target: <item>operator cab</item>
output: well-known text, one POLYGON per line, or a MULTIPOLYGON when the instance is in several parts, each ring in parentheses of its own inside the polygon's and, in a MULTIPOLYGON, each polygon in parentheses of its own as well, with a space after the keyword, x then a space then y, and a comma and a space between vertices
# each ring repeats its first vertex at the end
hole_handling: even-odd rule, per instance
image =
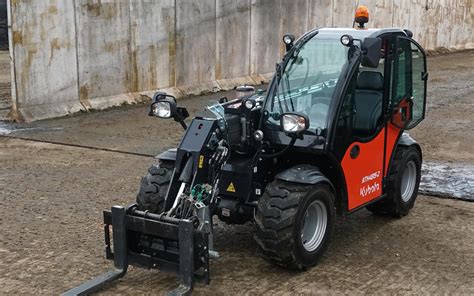
POLYGON ((348 212, 384 195, 383 185, 397 142, 405 130, 413 128, 424 118, 425 110, 427 71, 425 51, 411 37, 411 32, 399 29, 320 29, 306 33, 290 47, 279 66, 268 90, 260 127, 273 148, 279 145, 294 152, 286 153, 284 161, 288 168, 295 167, 300 163, 312 163, 334 182, 336 187, 349 189, 340 194, 345 197, 348 212), (299 125, 307 127, 296 133, 286 129, 280 121, 287 114, 300 117, 299 121, 309 121, 299 125), (367 176, 378 176, 366 185, 360 183, 367 176))
MULTIPOLYGON (((394 94, 394 88, 405 87, 400 80, 405 80, 405 67, 404 63, 408 62, 408 54, 412 55, 412 49, 418 61, 424 58, 419 46, 410 37, 412 33, 399 29, 318 29, 303 35, 285 55, 269 88, 262 120, 264 133, 272 143, 286 145, 291 141, 286 132, 281 130, 280 119, 284 113, 297 113, 305 116, 309 119, 308 129, 303 132, 304 136, 296 140, 295 147, 311 147, 315 150, 326 150, 338 123, 333 121, 339 114, 339 120, 345 116, 351 117, 351 122, 346 122, 346 126, 356 138, 365 139, 372 137, 379 131, 387 114, 384 107, 392 107, 402 98, 405 93, 394 94), (372 61, 372 66, 366 63, 367 48, 364 48, 364 42, 368 40, 381 40, 378 48, 369 48, 372 56, 377 55, 376 62, 372 61), (341 44, 341 36, 350 36, 352 44, 348 47, 341 44), (398 71, 398 78, 391 74, 394 70, 398 71), (359 52, 354 49, 358 46, 359 52), (397 64, 393 64, 396 58, 397 64)), ((413 75, 419 82, 417 91, 420 96, 415 103, 420 111, 414 121, 420 121, 424 115, 424 85, 421 75, 426 72, 423 67, 424 63, 416 63, 420 76, 413 75)))

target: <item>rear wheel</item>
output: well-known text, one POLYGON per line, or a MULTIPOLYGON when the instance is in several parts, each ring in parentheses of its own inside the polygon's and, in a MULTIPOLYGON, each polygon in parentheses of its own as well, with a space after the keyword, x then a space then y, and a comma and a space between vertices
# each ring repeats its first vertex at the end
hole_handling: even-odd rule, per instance
POLYGON ((303 269, 315 265, 328 246, 333 231, 335 214, 334 201, 334 195, 328 186, 324 184, 308 185, 276 180, 268 185, 264 194, 259 202, 255 218, 257 231, 255 237, 260 253, 266 260, 291 269, 303 269))
POLYGON ((136 199, 139 209, 143 211, 149 211, 153 213, 161 213, 164 208, 164 203, 165 199, 171 179, 174 167, 174 162, 160 162, 159 165, 155 164, 150 167, 146 176, 142 178, 139 192, 136 199))
POLYGON ((412 146, 408 147, 398 146, 392 163, 390 169, 387 186, 387 196, 386 198, 367 207, 368 210, 376 214, 389 215, 397 217, 401 217, 407 215, 409 211, 413 207, 418 193, 418 189, 421 175, 421 156, 417 148, 412 146))

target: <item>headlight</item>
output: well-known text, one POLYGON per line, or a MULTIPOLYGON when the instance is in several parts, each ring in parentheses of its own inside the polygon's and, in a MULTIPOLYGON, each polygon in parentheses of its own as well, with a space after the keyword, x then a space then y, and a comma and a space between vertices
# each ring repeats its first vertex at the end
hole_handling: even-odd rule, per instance
POLYGON ((171 106, 170 102, 164 101, 158 101, 153 105, 152 110, 154 115, 161 118, 170 118, 172 115, 171 106))
POLYGON ((309 122, 308 118, 302 115, 293 113, 287 113, 282 115, 281 119, 281 123, 282 129, 284 132, 291 133, 297 133, 306 130, 309 126, 309 122))
POLYGON ((286 35, 284 35, 283 38, 283 42, 287 45, 291 45, 293 42, 295 38, 294 35, 288 34, 286 35))
POLYGON ((342 37, 341 35, 340 41, 343 45, 349 47, 353 44, 353 40, 352 36, 348 35, 343 35, 342 37))
POLYGON ((256 104, 255 100, 251 99, 247 99, 244 104, 246 108, 250 110, 250 109, 254 108, 256 104))

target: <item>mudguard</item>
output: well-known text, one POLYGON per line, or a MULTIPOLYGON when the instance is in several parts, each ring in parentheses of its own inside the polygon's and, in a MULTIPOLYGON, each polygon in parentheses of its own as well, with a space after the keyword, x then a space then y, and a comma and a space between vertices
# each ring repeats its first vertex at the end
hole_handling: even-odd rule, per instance
POLYGON ((411 137, 408 132, 403 132, 398 141, 397 145, 409 147, 407 146, 414 146, 418 149, 420 154, 420 158, 422 159, 422 151, 420 146, 416 141, 416 140, 411 137))
POLYGON ((163 152, 156 156, 155 157, 156 159, 170 161, 175 161, 177 156, 177 148, 173 148, 163 152))
POLYGON ((278 179, 290 182, 305 184, 309 184, 313 185, 321 182, 329 184, 334 192, 334 186, 326 176, 322 173, 318 167, 312 165, 304 164, 299 164, 301 165, 296 165, 277 174, 276 177, 278 179))

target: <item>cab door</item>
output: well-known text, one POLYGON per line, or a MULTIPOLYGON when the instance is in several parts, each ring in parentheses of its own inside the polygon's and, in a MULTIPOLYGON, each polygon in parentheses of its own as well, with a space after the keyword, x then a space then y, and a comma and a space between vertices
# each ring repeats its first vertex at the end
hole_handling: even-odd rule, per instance
POLYGON ((420 45, 413 40, 409 38, 398 35, 395 39, 392 52, 391 72, 391 85, 389 103, 387 109, 389 113, 389 120, 386 126, 385 165, 384 174, 386 178, 394 155, 398 140, 403 132, 413 128, 419 124, 425 117, 427 85, 428 75, 426 61, 426 54, 420 45))
POLYGON ((427 80, 428 76, 426 61, 426 55, 421 46, 412 39, 406 37, 398 36, 395 43, 395 52, 393 62, 393 78, 391 98, 392 115, 391 124, 401 129, 406 130, 411 129, 418 125, 425 117, 427 80))
MULTIPOLYGON (((388 98, 390 82, 386 60, 383 55, 378 68, 359 67, 352 76, 351 81, 344 95, 337 119, 333 150, 340 163, 346 186, 347 200, 347 210, 352 211, 382 196, 383 190, 382 184, 384 168, 385 121, 388 98)), ((388 52, 389 41, 384 42, 384 52, 388 52)))

